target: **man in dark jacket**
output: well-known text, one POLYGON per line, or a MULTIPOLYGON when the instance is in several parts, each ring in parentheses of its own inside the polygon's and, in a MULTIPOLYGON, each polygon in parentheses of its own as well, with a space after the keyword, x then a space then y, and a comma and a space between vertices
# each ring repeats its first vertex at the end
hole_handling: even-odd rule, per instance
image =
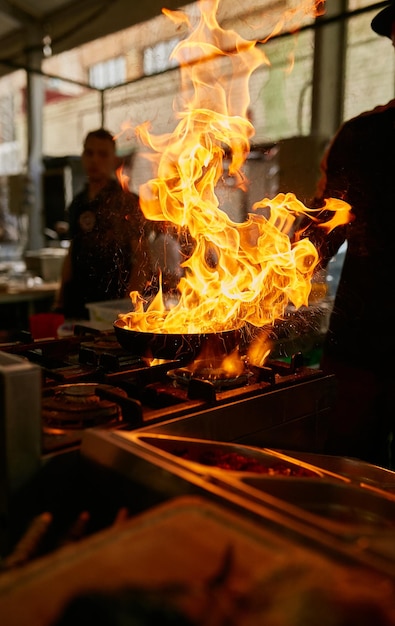
MULTIPOLYGON (((393 317, 395 309, 394 275, 395 263, 393 240, 395 229, 395 99, 386 105, 378 107, 344 123, 334 138, 323 160, 317 203, 328 197, 340 198, 351 204, 354 220, 347 225, 336 228, 329 236, 314 229, 307 233, 319 249, 323 268, 346 240, 347 249, 324 347, 322 367, 325 371, 336 374, 338 382, 338 401, 330 426, 328 453, 354 456, 380 465, 393 466, 391 443, 395 424, 395 327, 393 317)), ((372 29, 380 35, 395 40, 395 3, 393 2, 372 20, 372 29)))
POLYGON ((140 209, 138 196, 122 188, 115 177, 116 159, 115 142, 111 134, 104 129, 89 132, 84 142, 82 162, 87 178, 87 185, 73 200, 69 208, 70 248, 64 264, 61 287, 55 307, 62 310, 67 319, 88 319, 89 313, 85 305, 88 303, 123 298, 128 296, 131 290, 143 290, 150 277, 149 268, 149 258, 144 233, 144 217, 140 209))

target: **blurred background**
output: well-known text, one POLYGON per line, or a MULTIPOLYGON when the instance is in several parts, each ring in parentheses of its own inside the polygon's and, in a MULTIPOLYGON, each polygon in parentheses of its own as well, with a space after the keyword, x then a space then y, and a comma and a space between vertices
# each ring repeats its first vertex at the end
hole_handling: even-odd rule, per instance
MULTIPOLYGON (((183 24, 176 25, 161 13, 162 5, 174 10, 179 4, 151 1, 138 8, 124 0, 96 2, 7 0, 0 5, 0 322, 2 334, 25 327, 30 315, 48 310, 58 283, 61 265, 67 246, 67 206, 84 181, 80 160, 82 138, 92 129, 103 125, 117 136, 118 156, 133 192, 154 174, 132 129, 149 119, 156 135, 174 129, 173 102, 180 90, 180 71, 170 52, 187 35, 183 24)), ((263 46, 269 62, 256 70, 250 80, 250 117, 255 129, 252 147, 244 168, 249 184, 245 193, 235 187, 226 170, 217 190, 222 208, 236 221, 242 221, 256 200, 290 191, 305 203, 312 197, 319 175, 319 163, 326 145, 342 121, 394 97, 394 62, 388 54, 389 41, 372 33, 369 22, 383 3, 364 0, 330 0, 323 15, 315 19, 299 9, 302 4, 291 0, 221 0, 217 19, 222 27, 235 29, 243 38, 264 41, 284 14, 283 28, 263 46)), ((331 297, 335 294, 344 249, 330 265, 322 294, 331 297)), ((196 14, 196 2, 183 7, 192 19, 196 14)))

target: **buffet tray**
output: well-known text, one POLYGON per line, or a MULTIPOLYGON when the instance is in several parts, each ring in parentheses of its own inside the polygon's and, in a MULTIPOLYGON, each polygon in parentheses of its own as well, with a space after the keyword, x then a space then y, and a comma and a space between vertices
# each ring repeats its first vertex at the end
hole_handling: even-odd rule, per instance
POLYGON ((163 499, 189 494, 205 496, 253 519, 259 519, 266 527, 281 528, 282 533, 304 539, 309 545, 315 544, 325 551, 351 556, 362 563, 377 567, 395 577, 395 549, 385 549, 386 544, 395 545, 395 494, 366 489, 352 482, 350 478, 322 469, 278 451, 222 442, 149 433, 143 430, 104 432, 91 430, 85 431, 81 449, 82 455, 88 462, 101 465, 114 474, 116 483, 120 475, 143 494, 152 494, 163 499), (292 468, 292 475, 267 471, 263 473, 230 469, 198 462, 200 457, 213 450, 217 453, 241 455, 268 469, 280 464, 281 469, 292 468), (187 449, 190 458, 182 458, 187 449), (385 536, 385 540, 377 541, 379 536, 385 536))
POLYGON ((169 460, 181 466, 186 467, 201 475, 213 474, 215 476, 229 475, 233 477, 260 474, 268 478, 283 478, 288 476, 310 478, 329 478, 336 481, 349 482, 348 478, 326 469, 316 467, 305 461, 294 458, 290 455, 278 451, 260 448, 252 446, 180 436, 147 433, 139 431, 135 431, 127 436, 138 445, 169 460))
MULTIPOLYGON (((316 522, 331 532, 349 537, 365 535, 371 533, 390 531, 395 532, 395 493, 387 492, 367 482, 368 468, 360 464, 360 475, 356 471, 351 475, 333 471, 335 468, 343 470, 343 465, 333 463, 330 468, 308 462, 305 457, 296 458, 278 451, 257 448, 235 444, 181 437, 139 433, 135 433, 130 436, 139 445, 169 459, 176 464, 188 467, 202 476, 206 475, 233 488, 242 490, 247 497, 267 499, 269 495, 301 510, 303 518, 307 515, 317 518, 316 522)), ((379 468, 371 467, 371 475, 377 476, 379 468)))
POLYGON ((316 467, 324 469, 346 477, 352 482, 362 487, 395 494, 395 472, 389 469, 374 465, 356 458, 332 455, 328 455, 315 453, 297 452, 296 451, 290 452, 284 451, 284 454, 290 455, 294 458, 310 464, 316 467))

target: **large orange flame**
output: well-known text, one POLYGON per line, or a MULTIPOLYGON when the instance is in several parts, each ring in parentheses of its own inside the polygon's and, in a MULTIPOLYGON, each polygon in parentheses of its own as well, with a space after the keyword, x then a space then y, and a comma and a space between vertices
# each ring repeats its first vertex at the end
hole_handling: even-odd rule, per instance
MULTIPOLYGON (((319 259, 317 251, 309 239, 301 239, 291 244, 290 233, 299 217, 315 214, 290 193, 277 195, 274 199, 264 199, 253 208, 260 208, 259 213, 250 213, 244 223, 235 223, 221 210, 215 188, 223 172, 224 154, 231 154, 230 174, 241 187, 245 184, 242 167, 248 154, 254 129, 248 117, 249 96, 248 83, 252 72, 267 60, 261 46, 243 39, 234 31, 221 29, 216 18, 219 0, 200 0, 200 18, 194 30, 185 14, 163 10, 173 21, 186 23, 191 31, 189 37, 178 44, 173 53, 181 67, 183 104, 179 104, 178 123, 173 133, 153 137, 147 122, 136 129, 141 141, 155 152, 158 176, 140 187, 141 206, 146 219, 170 223, 181 229, 187 228, 194 243, 192 254, 183 263, 184 274, 178 285, 179 299, 173 308, 166 307, 161 290, 148 306, 139 293, 132 292, 133 311, 121 317, 126 326, 134 330, 165 333, 200 333, 225 331, 241 327, 246 322, 260 328, 282 317, 289 302, 298 308, 308 303, 312 277, 319 259), (225 59, 231 64, 233 81, 230 85, 223 71, 216 71, 216 63, 225 59)), ((348 205, 337 199, 326 207, 334 213, 334 221, 324 224, 327 229, 350 219, 348 205)))

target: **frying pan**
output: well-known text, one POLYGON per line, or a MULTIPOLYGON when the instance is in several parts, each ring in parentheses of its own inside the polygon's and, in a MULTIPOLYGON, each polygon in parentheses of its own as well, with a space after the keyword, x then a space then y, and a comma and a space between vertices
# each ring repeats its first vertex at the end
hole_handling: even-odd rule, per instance
POLYGON ((156 333, 136 331, 125 326, 124 321, 117 319, 113 325, 116 337, 120 345, 126 350, 136 355, 144 355, 167 360, 182 359, 188 359, 193 360, 199 353, 206 342, 212 341, 219 346, 224 355, 229 353, 235 349, 238 345, 240 334, 239 330, 224 331, 219 333, 156 333))

